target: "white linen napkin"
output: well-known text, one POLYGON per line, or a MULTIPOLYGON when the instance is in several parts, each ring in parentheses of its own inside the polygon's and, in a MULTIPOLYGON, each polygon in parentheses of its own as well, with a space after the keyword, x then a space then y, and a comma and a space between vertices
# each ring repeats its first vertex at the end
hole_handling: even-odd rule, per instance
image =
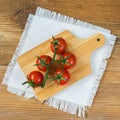
POLYGON ((20 67, 16 61, 17 57, 22 54, 40 44, 51 37, 53 35, 55 35, 63 31, 63 30, 67 30, 71 31, 74 35, 82 39, 85 39, 91 36, 96 33, 101 33, 105 36, 106 40, 106 42, 102 47, 98 49, 92 54, 91 59, 92 74, 89 75, 65 89, 48 99, 45 103, 51 106, 73 114, 78 114, 78 116, 80 116, 84 117, 87 106, 91 106, 93 102, 93 99, 95 95, 99 85, 101 79, 107 64, 107 60, 110 56, 115 42, 116 36, 110 34, 110 30, 105 29, 76 19, 57 13, 38 7, 36 12, 36 16, 30 14, 27 21, 26 25, 19 43, 14 55, 10 63, 9 64, 2 83, 8 86, 7 90, 12 93, 16 94, 17 95, 22 95, 26 98, 36 97, 32 88, 26 89, 27 85, 21 85, 26 79, 20 67))

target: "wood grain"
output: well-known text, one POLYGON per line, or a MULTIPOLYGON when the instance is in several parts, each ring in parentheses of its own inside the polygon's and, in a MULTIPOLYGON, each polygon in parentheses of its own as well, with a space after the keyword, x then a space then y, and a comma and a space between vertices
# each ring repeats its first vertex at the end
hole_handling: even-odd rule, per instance
MULTIPOLYGON (((76 0, 21 0, 0 0, 0 80, 2 81, 5 72, 8 64, 14 52, 25 24, 27 17, 29 13, 34 13, 37 5, 45 8, 59 12, 63 14, 83 20, 112 30, 112 33, 118 36, 111 58, 108 61, 108 65, 104 75, 101 82, 99 89, 95 98, 93 106, 89 110, 87 114, 87 120, 119 120, 120 116, 120 16, 119 12, 120 8, 120 0, 95 0, 97 1, 91 0, 82 0, 84 1, 76 0)), ((41 104, 38 100, 34 99, 27 100, 21 97, 11 94, 6 91, 6 86, 0 85, 0 92, 1 90, 0 99, 0 119, 5 120, 27 120, 32 119, 41 120, 45 120, 49 119, 50 120, 64 120, 81 120, 77 116, 66 113, 59 110, 54 109, 45 105, 41 104)))

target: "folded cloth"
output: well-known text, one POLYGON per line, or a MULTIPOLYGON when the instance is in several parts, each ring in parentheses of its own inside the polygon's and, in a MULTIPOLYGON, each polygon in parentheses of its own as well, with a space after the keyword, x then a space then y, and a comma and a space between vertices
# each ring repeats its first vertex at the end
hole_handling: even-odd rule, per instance
POLYGON ((48 39, 53 35, 55 35, 65 30, 69 30, 70 31, 76 36, 82 39, 85 39, 91 36, 96 33, 100 33, 104 35, 106 40, 105 44, 94 52, 91 57, 91 61, 92 73, 69 87, 65 89, 48 99, 45 103, 55 108, 68 112, 72 114, 78 114, 78 116, 83 117, 85 116, 85 113, 87 106, 91 106, 93 102, 94 97, 98 88, 99 84, 105 70, 107 63, 107 61, 111 54, 115 42, 116 36, 110 34, 111 31, 91 24, 63 15, 59 13, 54 12, 38 7, 36 11, 36 16, 30 14, 27 20, 27 22, 19 43, 10 63, 9 64, 2 83, 8 86, 7 90, 10 92, 20 96, 22 95, 26 98, 30 98, 35 97, 35 94, 32 88, 30 88, 26 89, 27 85, 20 85, 27 80, 23 73, 20 67, 16 61, 17 57, 22 54, 28 51, 48 39))

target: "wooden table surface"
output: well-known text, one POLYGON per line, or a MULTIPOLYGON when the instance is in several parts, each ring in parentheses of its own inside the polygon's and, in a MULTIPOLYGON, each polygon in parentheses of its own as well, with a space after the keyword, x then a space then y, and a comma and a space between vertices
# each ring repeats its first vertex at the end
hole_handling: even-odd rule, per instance
MULTIPOLYGON (((103 77, 92 107, 88 109, 89 111, 87 114, 86 120, 116 120, 120 119, 120 0, 64 0, 0 0, 0 80, 1 82, 7 67, 7 66, 14 52, 18 42, 21 35, 27 18, 29 13, 34 13, 37 6, 40 6, 52 10, 59 12, 63 14, 89 22, 112 30, 112 33, 118 36, 111 58, 108 61, 108 65, 103 77)), ((33 119, 38 120, 76 120, 82 120, 82 118, 78 118, 77 116, 66 113, 52 108, 42 104, 36 99, 30 99, 28 100, 24 98, 14 95, 6 91, 6 86, 0 84, 0 120, 29 120, 33 119)))

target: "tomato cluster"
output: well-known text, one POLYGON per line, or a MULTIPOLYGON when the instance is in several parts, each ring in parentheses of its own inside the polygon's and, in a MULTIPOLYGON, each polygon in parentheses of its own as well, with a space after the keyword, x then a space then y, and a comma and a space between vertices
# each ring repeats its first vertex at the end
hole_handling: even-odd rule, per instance
POLYGON ((74 54, 69 52, 66 52, 67 44, 65 40, 61 37, 56 37, 58 38, 53 37, 52 42, 51 40, 50 48, 54 54, 53 57, 53 58, 48 55, 35 56, 37 57, 35 66, 37 66, 38 70, 38 71, 34 71, 30 72, 27 76, 28 81, 23 83, 24 84, 28 83, 30 87, 31 86, 34 87, 39 86, 44 87, 47 80, 55 81, 58 85, 62 85, 66 84, 69 80, 71 76, 68 70, 68 69, 72 69, 76 64, 76 58, 74 54), (56 59, 56 54, 59 55, 59 59, 56 59), (44 77, 43 75, 40 71, 45 72, 45 73, 44 77))

